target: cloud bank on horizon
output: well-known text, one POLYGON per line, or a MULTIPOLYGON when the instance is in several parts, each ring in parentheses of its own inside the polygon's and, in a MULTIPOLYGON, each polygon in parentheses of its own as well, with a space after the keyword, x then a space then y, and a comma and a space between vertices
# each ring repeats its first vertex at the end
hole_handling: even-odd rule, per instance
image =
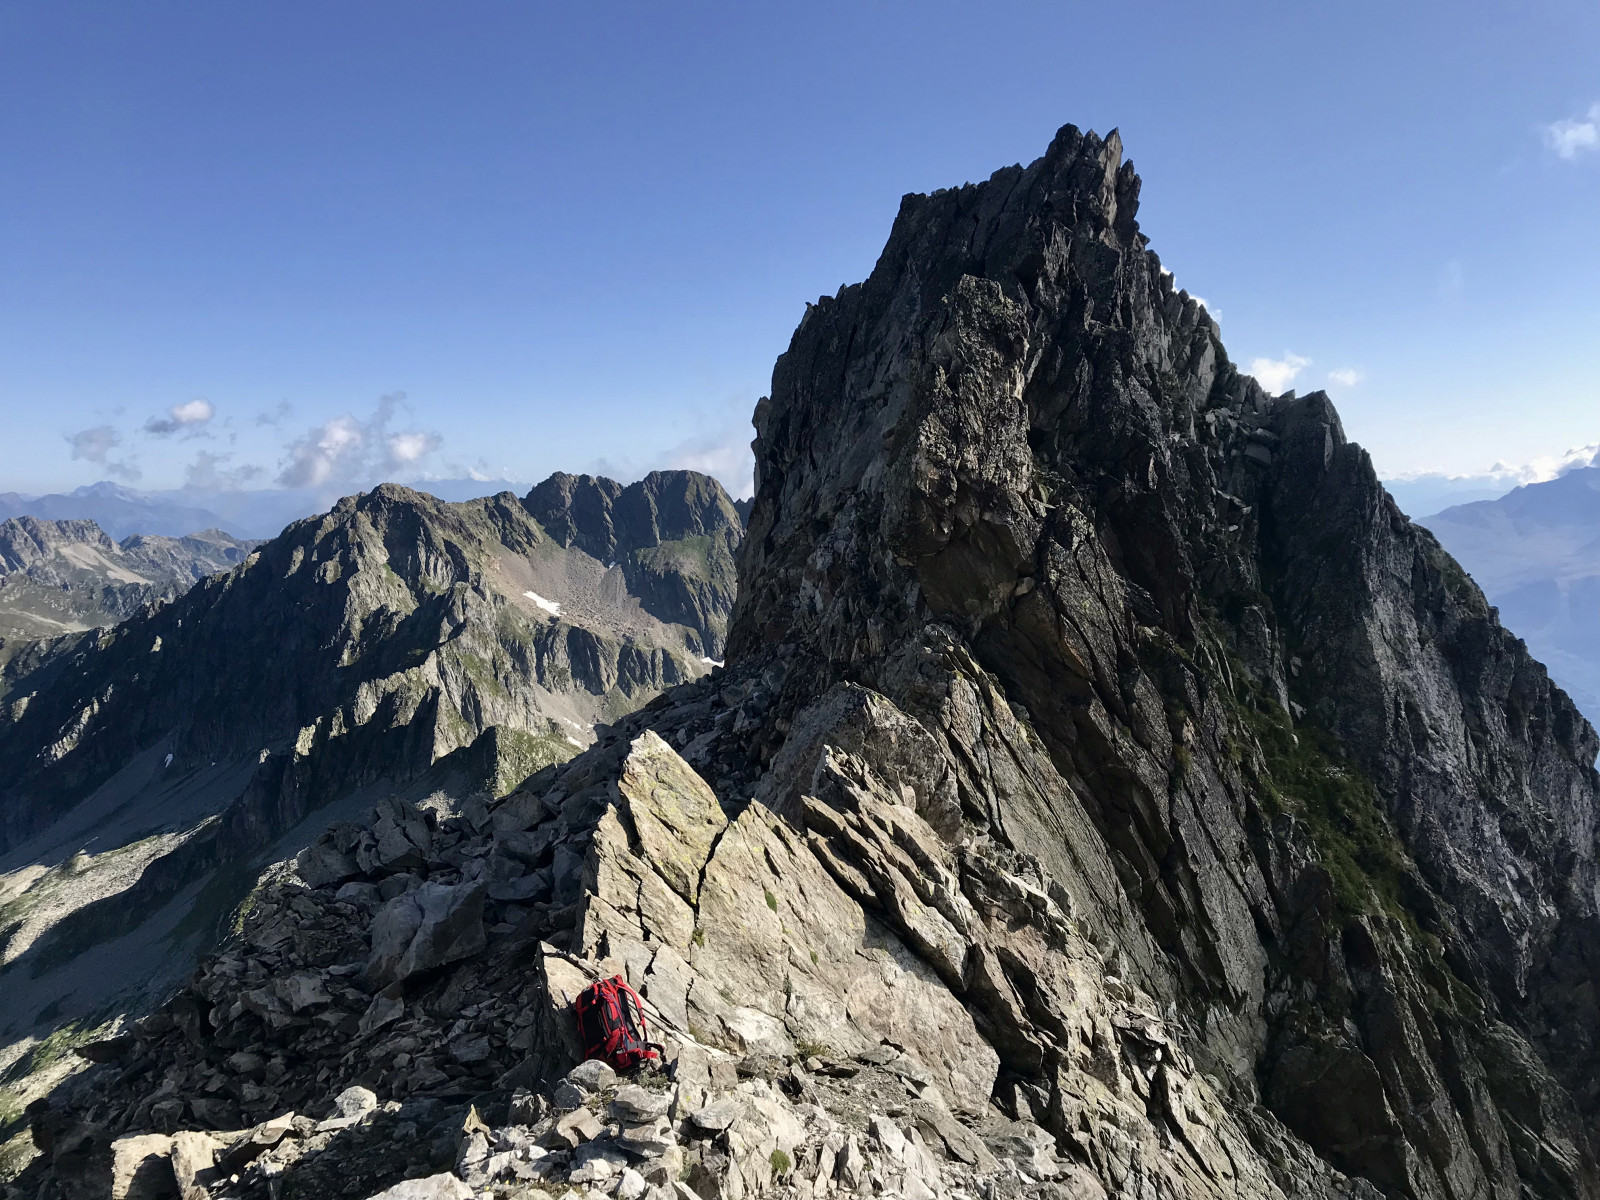
MULTIPOLYGON (((446 435, 417 421, 404 391, 381 395, 368 414, 347 411, 287 436, 294 408, 284 401, 248 420, 243 431, 209 399, 198 398, 169 407, 165 412, 131 424, 102 423, 62 435, 72 458, 98 468, 109 481, 136 486, 146 478, 144 453, 156 454, 170 475, 172 453, 183 453, 181 490, 211 493, 244 491, 266 487, 330 498, 391 481, 418 484, 442 480, 532 483, 545 472, 456 460, 446 453, 446 435), (169 443, 201 442, 186 453, 169 443)), ((690 469, 717 477, 736 499, 753 493, 753 463, 748 426, 727 413, 699 433, 642 460, 596 457, 587 466, 567 465, 629 482, 653 470, 690 469)))

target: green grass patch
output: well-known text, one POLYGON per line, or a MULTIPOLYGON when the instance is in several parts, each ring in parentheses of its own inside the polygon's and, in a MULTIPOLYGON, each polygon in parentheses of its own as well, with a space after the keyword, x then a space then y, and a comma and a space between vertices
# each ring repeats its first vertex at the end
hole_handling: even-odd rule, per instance
POLYGON ((88 1020, 67 1023, 37 1042, 25 1053, 18 1057, 0 1077, 0 1083, 11 1085, 49 1067, 71 1053, 74 1048, 98 1040, 109 1031, 109 1023, 88 1020))
POLYGON ((24 1106, 20 1098, 14 1092, 8 1089, 0 1089, 0 1137, 5 1136, 22 1122, 24 1115, 24 1106))
MULTIPOLYGON (((1307 721, 1293 728, 1274 700, 1252 692, 1235 700, 1234 711, 1260 747, 1265 761, 1264 799, 1272 816, 1285 811, 1303 820, 1331 878, 1336 906, 1346 917, 1372 913, 1381 908, 1416 928, 1405 902, 1412 866, 1375 786, 1363 771, 1343 759, 1333 735, 1307 721)), ((1248 679, 1241 668, 1236 671, 1236 679, 1248 679)))
POLYGON ((9 1183, 22 1173, 36 1153, 30 1132, 26 1129, 21 1129, 0 1144, 0 1184, 9 1183))

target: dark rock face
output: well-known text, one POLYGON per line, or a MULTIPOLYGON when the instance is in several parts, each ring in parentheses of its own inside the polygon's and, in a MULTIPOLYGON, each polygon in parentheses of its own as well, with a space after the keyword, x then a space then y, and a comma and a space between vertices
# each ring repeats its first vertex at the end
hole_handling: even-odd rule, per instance
POLYGON ((556 473, 532 490, 524 502, 535 518, 562 546, 575 546, 604 563, 620 566, 630 592, 638 596, 645 610, 661 620, 691 626, 702 633, 705 656, 716 658, 722 654, 727 617, 736 589, 734 557, 744 525, 737 507, 715 479, 689 471, 651 472, 644 479, 624 487, 609 479, 556 473))
POLYGON ((1594 1042, 1596 735, 1430 536, 1399 514, 1323 396, 1270 398, 1232 366, 1204 309, 1171 285, 1135 222, 1139 184, 1114 135, 1104 141, 1067 127, 1038 162, 959 189, 907 198, 872 277, 810 307, 756 415, 758 487, 742 559, 729 659, 804 661, 775 708, 797 707, 832 679, 874 687, 944 737, 970 823, 1038 856, 1137 979, 1204 1031, 1199 1054, 1247 1100, 1260 1096, 1328 1161, 1397 1195, 1593 1194, 1594 1042), (1028 757, 948 724, 951 702, 975 670, 1048 752, 1028 757))

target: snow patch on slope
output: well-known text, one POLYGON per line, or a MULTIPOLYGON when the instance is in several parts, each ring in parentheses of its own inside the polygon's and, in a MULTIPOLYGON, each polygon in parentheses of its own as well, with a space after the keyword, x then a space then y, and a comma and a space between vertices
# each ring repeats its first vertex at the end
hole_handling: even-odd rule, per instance
POLYGON ((553 616, 559 616, 561 612, 561 605, 556 602, 549 600, 530 590, 522 592, 524 596, 530 599, 541 609, 553 616))

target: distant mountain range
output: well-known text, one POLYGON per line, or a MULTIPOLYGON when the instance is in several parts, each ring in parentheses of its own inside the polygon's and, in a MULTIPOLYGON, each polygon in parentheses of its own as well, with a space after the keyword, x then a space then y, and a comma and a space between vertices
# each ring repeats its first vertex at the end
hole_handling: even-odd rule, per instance
MULTIPOLYGON (((339 493, 304 489, 266 489, 250 490, 188 489, 141 491, 103 480, 65 493, 38 495, 0 492, 0 519, 29 516, 45 520, 93 520, 115 541, 138 534, 180 537, 201 529, 219 529, 239 538, 268 538, 278 535, 290 522, 328 509, 339 493)), ((508 491, 522 494, 528 485, 505 480, 447 479, 418 483, 417 488, 444 501, 458 502, 508 491)))
POLYGON ((171 599, 188 590, 198 580, 241 563, 257 542, 239 540, 214 528, 179 538, 134 534, 116 542, 93 520, 49 520, 28 516, 0 520, 0 662, 6 661, 16 641, 60 636, 115 624, 155 599, 171 599))
POLYGON ((1515 483, 1509 480, 1501 482, 1487 476, 1457 477, 1427 475, 1415 478, 1383 480, 1384 486, 1402 510, 1412 516, 1440 511, 1446 507, 1493 499, 1505 494, 1515 483))
POLYGON ((1453 506, 1421 521, 1474 577, 1509 629, 1518 634, 1592 721, 1600 718, 1600 466, 1576 469, 1554 480, 1518 488, 1497 499, 1453 506))

